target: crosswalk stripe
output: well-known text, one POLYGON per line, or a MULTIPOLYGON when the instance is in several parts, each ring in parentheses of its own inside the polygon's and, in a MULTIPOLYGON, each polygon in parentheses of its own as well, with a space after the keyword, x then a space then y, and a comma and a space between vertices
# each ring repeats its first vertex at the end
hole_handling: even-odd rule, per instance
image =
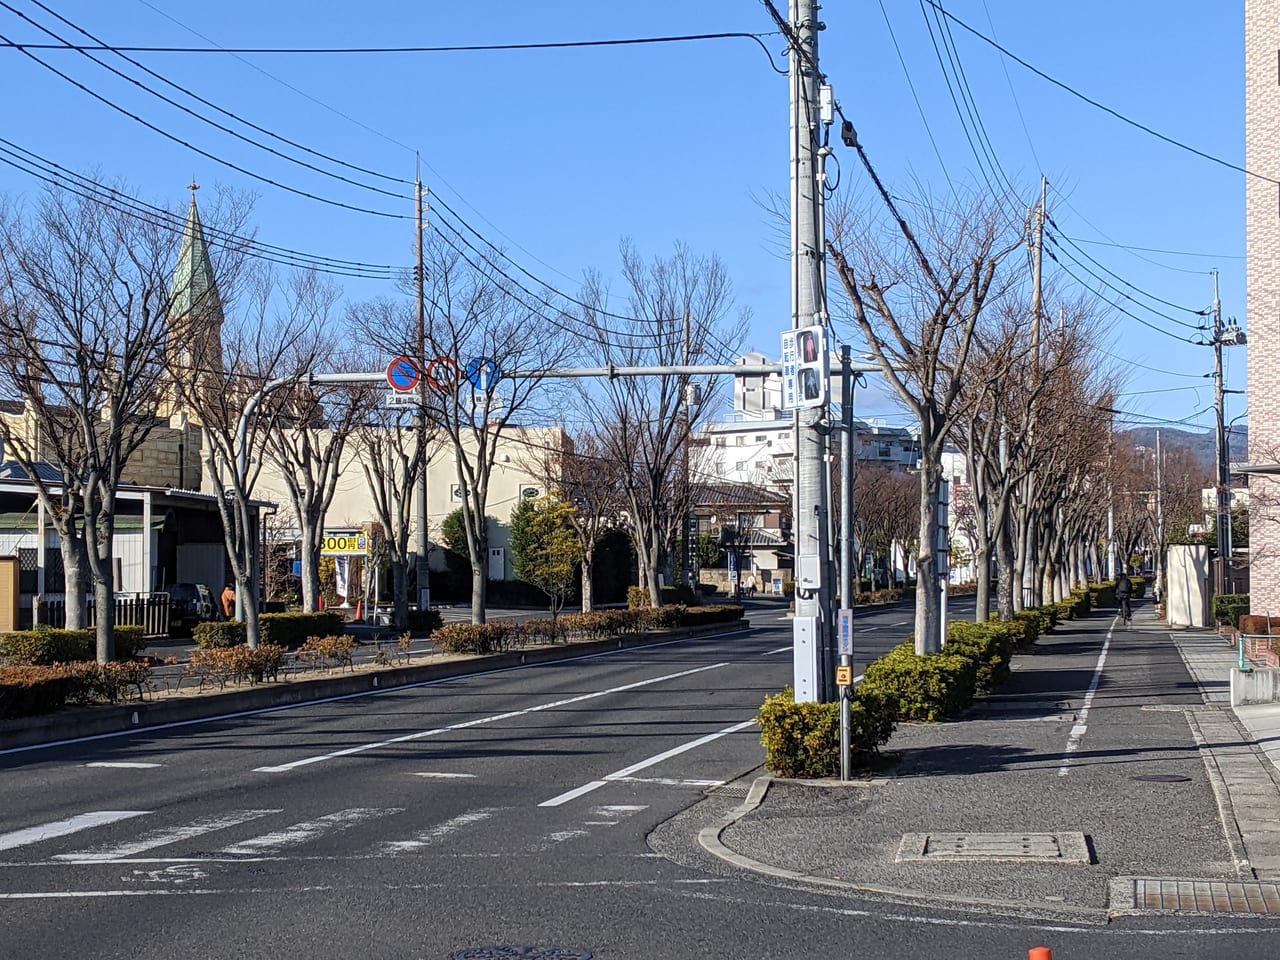
POLYGON ((150 811, 94 811, 65 819, 11 832, 0 834, 0 850, 6 850, 108 824, 150 813, 150 811))
POLYGON ((254 855, 274 852, 286 847, 302 844, 328 831, 348 829, 360 823, 380 816, 400 813, 404 808, 350 808, 338 812, 295 824, 282 830, 251 838, 223 848, 220 853, 236 855, 254 855))
POLYGON ((238 825, 270 814, 281 813, 281 809, 254 809, 237 811, 226 815, 205 817, 182 826, 157 830, 144 835, 133 841, 108 847, 55 855, 54 860, 86 862, 99 862, 128 858, 154 848, 167 845, 238 825))
POLYGON ((497 808, 484 808, 467 812, 435 825, 419 833, 412 840, 391 841, 381 845, 384 851, 390 853, 408 852, 419 849, 468 825, 486 820, 497 812, 497 808))

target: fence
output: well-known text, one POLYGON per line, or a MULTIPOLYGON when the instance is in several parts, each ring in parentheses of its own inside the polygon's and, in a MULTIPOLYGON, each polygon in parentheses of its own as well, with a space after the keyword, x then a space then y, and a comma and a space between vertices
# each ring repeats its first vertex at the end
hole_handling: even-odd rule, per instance
MULTIPOLYGON (((169 631, 169 609, 170 597, 167 592, 153 593, 117 594, 114 603, 115 625, 134 625, 143 627, 145 636, 149 638, 166 636, 169 631)), ((66 620, 65 598, 61 595, 54 596, 37 597, 35 623, 56 628, 64 627, 66 620)), ((96 626, 96 607, 93 602, 93 598, 89 598, 87 609, 87 627, 96 626)))

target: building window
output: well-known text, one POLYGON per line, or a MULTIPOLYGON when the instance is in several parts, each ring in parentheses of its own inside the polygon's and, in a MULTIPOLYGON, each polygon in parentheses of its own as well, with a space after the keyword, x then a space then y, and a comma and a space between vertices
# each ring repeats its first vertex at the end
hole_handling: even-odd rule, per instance
POLYGON ((735 438, 735 446, 743 446, 745 443, 745 438, 740 435, 735 438))
POLYGON ((767 441, 767 435, 756 435, 754 441, 758 443, 767 441))
POLYGON ((715 446, 720 447, 726 447, 726 438, 721 436, 715 438, 715 446))

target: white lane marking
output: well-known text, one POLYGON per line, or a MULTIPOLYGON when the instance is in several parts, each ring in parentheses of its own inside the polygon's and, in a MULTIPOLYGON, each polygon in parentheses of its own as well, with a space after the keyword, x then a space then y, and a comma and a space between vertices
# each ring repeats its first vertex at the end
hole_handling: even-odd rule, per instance
POLYGON ((78 832, 82 830, 104 825, 147 814, 152 811, 95 811, 48 823, 16 831, 0 834, 0 850, 6 850, 33 843, 78 832))
POLYGON ((913 621, 902 621, 898 622, 889 625, 894 627, 908 625, 913 621))
POLYGON ((226 815, 200 818, 186 825, 158 830, 144 835, 133 841, 113 846, 56 855, 52 859, 84 863, 114 861, 130 858, 149 850, 224 829, 268 815, 283 812, 278 809, 254 809, 235 811, 226 815))
POLYGON ((680 779, 655 777, 651 778, 637 777, 617 777, 612 779, 617 782, 642 783, 660 785, 701 788, 708 788, 722 786, 727 782, 720 780, 680 779))
POLYGON ((156 762, 135 762, 117 761, 113 762, 103 761, 87 763, 83 766, 95 768, 143 769, 156 768, 163 765, 156 762))
POLYGON ((1101 678, 1116 621, 1109 627, 1081 708, 1077 714, 1077 723, 1072 728, 1058 772, 1058 776, 1066 776, 1069 771, 1072 755, 1079 748, 1087 730, 1087 717, 1101 678))
POLYGON ((408 852, 422 848, 464 827, 487 819, 497 812, 499 808, 483 808, 456 816, 419 833, 411 840, 387 842, 380 848, 389 853, 408 852))
POLYGON ((729 666, 729 662, 722 662, 631 683, 572 697, 544 703, 522 709, 470 720, 377 742, 363 744, 326 754, 301 759, 284 764, 254 768, 256 772, 278 773, 290 771, 302 766, 356 754, 396 744, 402 743, 544 711, 646 686, 729 666))
POLYGON ((788 652, 793 650, 793 645, 788 645, 780 647, 767 651, 762 655, 768 656, 784 652, 788 652))
POLYGON ((560 843, 580 837, 589 835, 589 831, 574 829, 572 830, 557 831, 548 835, 548 839, 555 843, 560 843))
POLYGON ((756 721, 752 719, 731 726, 680 745, 607 775, 603 780, 593 781, 540 803, 539 807, 552 807, 560 805, 601 787, 612 781, 625 780, 635 773, 727 735, 755 725, 756 721))
POLYGON ((518 665, 473 673, 369 690, 356 693, 192 719, 158 724, 113 732, 28 745, 0 750, 0 756, 54 748, 128 736, 135 736, 141 731, 151 733, 163 730, 223 722, 227 720, 263 715, 321 705, 408 691, 471 679, 562 664, 608 657, 643 649, 651 649, 698 640, 726 638, 750 632, 751 628, 740 628, 716 634, 703 634, 634 647, 622 648, 540 663, 518 665))
POLYGON ((476 774, 464 773, 436 772, 415 772, 410 775, 426 778, 453 779, 470 778, 474 778, 476 774))
POLYGON ((379 816, 402 812, 403 808, 350 808, 307 821, 301 822, 281 830, 245 840, 224 848, 219 852, 230 855, 251 855, 275 852, 285 847, 299 845, 331 830, 343 830, 379 816))

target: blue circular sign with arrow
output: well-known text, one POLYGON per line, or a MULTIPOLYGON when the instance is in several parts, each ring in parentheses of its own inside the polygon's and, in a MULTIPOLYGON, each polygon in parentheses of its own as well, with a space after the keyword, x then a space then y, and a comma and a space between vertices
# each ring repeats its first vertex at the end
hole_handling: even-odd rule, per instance
POLYGON ((475 389, 486 393, 491 391, 501 376, 501 371, 496 361, 486 357, 474 357, 467 362, 465 373, 467 379, 475 389))

